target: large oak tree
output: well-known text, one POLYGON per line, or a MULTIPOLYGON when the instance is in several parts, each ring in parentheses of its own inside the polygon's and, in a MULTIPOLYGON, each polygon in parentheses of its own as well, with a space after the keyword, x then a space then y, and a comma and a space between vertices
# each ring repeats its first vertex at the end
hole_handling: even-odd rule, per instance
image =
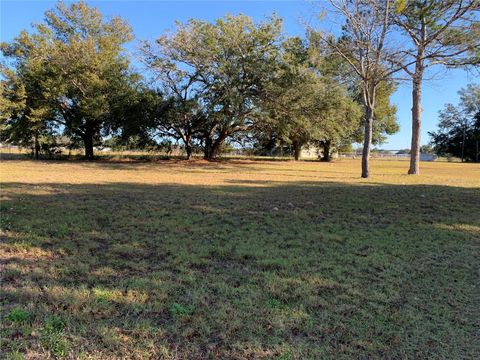
MULTIPOLYGON (((31 34, 24 31, 10 44, 2 44, 2 50, 4 55, 14 60, 15 70, 26 88, 36 88, 41 97, 42 105, 49 107, 49 116, 41 119, 54 125, 66 135, 75 140, 80 139, 84 145, 86 158, 93 159, 94 141, 109 129, 112 118, 113 100, 121 98, 117 94, 133 79, 129 69, 129 60, 123 46, 133 38, 128 23, 117 17, 106 21, 99 11, 83 2, 73 3, 68 6, 60 2, 53 10, 45 12, 45 22, 35 25, 35 31, 31 34)), ((27 103, 33 101, 32 92, 27 92, 27 103)))
MULTIPOLYGON (((185 134, 185 129, 201 118, 202 124, 198 136, 204 149, 204 157, 211 160, 217 156, 226 139, 232 138, 238 134, 248 132, 256 120, 255 113, 259 101, 265 94, 266 86, 271 80, 278 51, 278 41, 280 34, 281 22, 277 17, 262 23, 254 23, 252 19, 243 15, 238 16, 227 16, 212 23, 193 19, 184 24, 178 23, 175 32, 161 37, 157 40, 158 47, 152 51, 153 44, 147 52, 147 63, 161 74, 162 85, 181 107, 175 115, 175 122, 180 122, 180 126, 175 126, 185 134), (182 122, 188 125, 183 127, 182 122)), ((196 128, 200 125, 195 123, 196 128)))

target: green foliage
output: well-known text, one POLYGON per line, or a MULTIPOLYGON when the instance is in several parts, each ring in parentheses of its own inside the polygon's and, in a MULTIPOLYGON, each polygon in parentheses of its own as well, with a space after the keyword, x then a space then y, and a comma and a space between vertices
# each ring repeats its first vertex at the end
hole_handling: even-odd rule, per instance
MULTIPOLYGON (((394 22, 399 28, 411 41, 411 48, 405 53, 419 60, 422 67, 440 64, 451 66, 457 66, 474 65, 479 63, 478 50, 480 46, 480 23, 477 18, 480 7, 478 0, 469 0, 460 2, 456 0, 428 1, 411 0, 407 1, 397 1, 397 12, 394 22)), ((409 59, 405 59, 407 70, 416 64, 409 59)))
POLYGON ((437 154, 444 156, 454 156, 469 161, 480 161, 480 86, 475 84, 471 84, 459 91, 460 99, 460 103, 457 107, 449 103, 445 107, 439 114, 439 130, 436 132, 430 132, 431 142, 434 147, 437 154))
POLYGON ((195 308, 191 305, 185 305, 178 303, 173 303, 170 308, 170 312, 173 317, 182 319, 187 317, 193 314, 195 308))
POLYGON ((249 130, 256 121, 255 110, 260 100, 266 96, 266 86, 269 82, 274 71, 278 48, 277 44, 280 33, 281 20, 275 17, 268 21, 256 24, 252 19, 244 15, 234 16, 229 15, 217 20, 213 23, 192 19, 185 24, 177 23, 176 31, 172 34, 160 37, 157 41, 157 47, 147 44, 145 50, 150 66, 162 74, 162 84, 171 98, 171 109, 166 125, 160 125, 163 130, 189 145, 194 135, 202 143, 206 158, 210 159, 215 157, 224 141, 249 130))
POLYGON ((339 85, 330 76, 322 76, 313 64, 309 47, 299 38, 289 38, 282 45, 281 57, 277 66, 276 77, 270 84, 268 91, 268 96, 261 110, 266 118, 264 124, 258 128, 260 135, 266 131, 277 136, 278 140, 292 144, 297 157, 301 147, 308 143, 315 143, 326 140, 339 145, 342 140, 351 139, 360 119, 360 108, 348 94, 346 88, 339 85))
MULTIPOLYGON (((340 121, 340 126, 332 128, 332 132, 323 138, 321 144, 329 140, 332 147, 337 149, 354 142, 362 143, 364 139, 366 114, 364 110, 364 101, 362 91, 364 84, 362 77, 355 73, 346 59, 337 52, 326 46, 320 35, 313 31, 307 33, 310 43, 312 57, 316 67, 329 79, 334 88, 340 83, 345 85, 348 91, 347 99, 354 99, 357 112, 361 110, 361 114, 351 117, 357 121, 340 121)), ((399 127, 396 114, 398 109, 390 101, 392 94, 396 91, 397 87, 392 75, 379 80, 375 90, 375 97, 374 116, 372 126, 372 144, 377 145, 385 142, 387 135, 391 135, 399 131, 399 127)), ((331 38, 333 48, 341 43, 345 47, 349 46, 348 37, 344 36, 337 39, 331 38)), ((387 69, 379 63, 380 74, 387 69)), ((345 108, 353 107, 350 105, 345 108)))
MULTIPOLYGON (((297 144, 301 146, 308 142, 312 137, 312 132, 319 130, 320 111, 322 102, 322 96, 325 92, 324 85, 312 70, 308 68, 307 49, 300 38, 292 38, 285 41, 282 45, 282 55, 278 63, 274 80, 269 83, 268 96, 264 103, 261 111, 265 112, 266 123, 265 128, 278 134, 279 139, 291 144, 297 144)), ((259 127, 260 131, 265 130, 259 127)))
POLYGON ((69 345, 68 339, 65 336, 64 331, 66 326, 66 322, 61 316, 52 315, 46 318, 44 325, 41 331, 41 340, 43 345, 57 358, 61 358, 65 356, 67 351, 68 351, 69 345))
MULTIPOLYGON (((54 10, 45 12, 45 23, 35 24, 35 31, 31 34, 24 31, 11 44, 2 44, 3 54, 15 60, 16 75, 26 91, 24 117, 29 120, 28 126, 21 131, 22 135, 29 137, 28 131, 32 131, 33 123, 37 123, 42 128, 61 127, 66 136, 84 142, 87 157, 93 157, 94 140, 99 140, 101 133, 109 131, 116 100, 125 104, 124 94, 126 89, 137 80, 137 76, 130 72, 128 59, 123 51, 124 44, 132 39, 130 26, 118 17, 105 21, 99 11, 83 2, 73 3, 69 5, 59 2, 54 10)), ((8 116, 10 122, 14 122, 14 127, 18 128, 21 124, 22 117, 8 116)))
MULTIPOLYGON (((15 117, 17 113, 22 113, 26 105, 26 90, 24 85, 18 76, 15 72, 3 66, 1 68, 1 84, 0 110, 2 125, 10 118, 15 117)), ((6 130, 4 127, 2 132, 6 130)))
MULTIPOLYGON (((106 19, 98 10, 81 1, 69 4, 59 2, 55 8, 45 13, 45 21, 34 26, 34 32, 23 31, 10 43, 1 43, 1 50, 11 67, 1 67, 0 128, 1 140, 33 149, 36 155, 41 152, 53 158, 57 147, 54 140, 61 133, 69 138, 69 147, 85 146, 87 157, 93 157, 93 146, 114 135, 116 144, 125 148, 155 146, 159 137, 182 143, 189 157, 193 150, 203 147, 206 159, 216 157, 225 142, 248 143, 252 138, 270 149, 283 144, 294 144, 297 150, 309 142, 322 146, 327 153, 364 138, 361 119, 358 106, 365 106, 362 81, 372 76, 352 73, 357 47, 353 46, 352 22, 346 22, 342 38, 322 38, 322 34, 309 30, 306 42, 298 38, 284 38, 281 33, 281 19, 274 16, 266 21, 257 23, 247 16, 226 16, 213 22, 192 19, 185 23, 178 23, 174 32, 160 36, 154 44, 144 44, 144 59, 155 73, 160 89, 154 89, 142 84, 140 75, 131 70, 124 45, 133 39, 131 27, 119 17, 106 19), (327 50, 326 43, 343 52, 327 50)), ((429 2, 396 0, 392 23, 418 41, 422 27, 428 35, 416 48, 432 49, 422 60, 424 65, 437 63, 453 66, 477 64, 479 57, 479 23, 474 18, 479 3, 472 0, 458 4, 454 0, 429 2)), ((384 143, 386 136, 398 131, 395 108, 389 100, 396 86, 388 75, 371 83, 377 85, 372 144, 384 143)), ((367 2, 361 4, 360 19, 376 26, 384 8, 367 2)), ((387 74, 394 62, 382 61, 390 57, 384 47, 376 74, 387 74)), ((415 52, 414 46, 401 54, 415 52)))
POLYGON ((62 333, 64 330, 66 326, 66 322, 64 318, 57 316, 53 315, 46 318, 43 330, 47 333, 62 333))
MULTIPOLYGON (((397 117, 397 106, 391 103, 391 97, 397 88, 396 84, 392 81, 381 83, 378 87, 376 94, 376 104, 374 114, 373 130, 372 139, 372 144, 379 145, 385 142, 387 138, 387 135, 392 135, 396 133, 400 130, 397 117)), ((356 131, 353 137, 354 141, 360 143, 363 139, 363 130, 360 126, 356 131)), ((356 93, 356 98, 358 102, 361 102, 360 98, 360 94, 356 93)), ((352 86, 352 88, 356 88, 356 86, 352 86)))
POLYGON ((6 317, 6 320, 11 321, 17 323, 23 323, 27 321, 30 315, 29 312, 26 311, 20 308, 15 308, 10 310, 6 317))
POLYGON ((1 107, 3 116, 1 124, 3 140, 30 147, 51 157, 55 155, 57 145, 55 139, 60 132, 69 139, 69 148, 83 144, 87 158, 93 158, 93 147, 112 135, 109 144, 124 148, 155 146, 159 138, 183 143, 189 157, 195 148, 203 147, 205 158, 212 159, 224 148, 224 142, 246 142, 253 133, 258 138, 276 137, 276 142, 295 144, 297 149, 309 142, 321 139, 338 144, 351 137, 358 120, 358 110, 343 87, 337 84, 335 79, 320 75, 313 63, 311 49, 297 37, 281 41, 281 21, 277 16, 258 24, 245 15, 226 16, 212 23, 193 19, 184 24, 178 22, 175 32, 159 37, 155 44, 143 44, 144 59, 158 77, 160 89, 152 89, 140 83, 140 76, 132 71, 123 45, 132 39, 130 26, 120 18, 105 19, 98 10, 82 2, 69 4, 59 3, 54 9, 46 12, 44 23, 36 24, 33 33, 23 31, 13 42, 2 44, 2 53, 13 61, 13 68, 3 70, 1 107))
MULTIPOLYGON (((6 67, 2 66, 0 76, 1 93, 0 100, 0 140, 25 147, 32 147, 38 155, 40 148, 39 138, 49 136, 53 130, 44 122, 44 118, 52 114, 43 98, 39 85, 32 74, 32 70, 26 67, 22 67, 16 72, 6 67)), ((4 53, 8 53, 6 44, 2 44, 1 48, 4 53)))

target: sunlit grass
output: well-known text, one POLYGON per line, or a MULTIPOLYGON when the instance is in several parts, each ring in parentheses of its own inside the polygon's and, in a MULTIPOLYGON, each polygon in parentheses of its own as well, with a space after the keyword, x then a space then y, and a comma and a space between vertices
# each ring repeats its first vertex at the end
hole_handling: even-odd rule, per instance
MULTIPOLYGON (((407 176, 408 162, 403 160, 372 160, 372 176, 367 180, 360 179, 360 160, 340 160, 332 163, 280 161, 269 162, 265 161, 237 160, 209 163, 201 160, 193 161, 174 160, 175 161, 144 162, 113 162, 109 161, 99 162, 39 161, 3 161, 1 179, 6 182, 25 182, 39 185, 58 182, 69 184, 89 183, 94 184, 139 182, 146 184, 160 184, 164 183, 200 185, 232 185, 236 183, 245 186, 270 186, 274 182, 296 182, 301 181, 316 182, 333 181, 343 183, 366 183, 450 185, 467 187, 480 186, 480 166, 476 164, 469 164, 438 162, 422 162, 421 167, 421 176, 407 176)), ((28 191, 45 191, 49 188, 41 186, 28 191)))
POLYGON ((474 336, 478 330, 478 261, 480 250, 480 165, 445 163, 422 163, 421 177, 406 176, 407 161, 373 161, 373 176, 367 180, 359 179, 359 160, 344 160, 333 163, 306 162, 226 161, 210 163, 199 161, 119 162, 41 161, 6 161, 0 164, 1 191, 2 353, 13 358, 163 358, 167 359, 226 358, 312 359, 332 358, 478 358, 479 348, 474 336))

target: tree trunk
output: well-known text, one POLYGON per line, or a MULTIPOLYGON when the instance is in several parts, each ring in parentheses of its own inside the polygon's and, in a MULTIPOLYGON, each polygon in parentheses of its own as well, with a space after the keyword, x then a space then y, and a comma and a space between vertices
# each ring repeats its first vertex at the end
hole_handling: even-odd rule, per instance
POLYGON ((362 153, 362 171, 361 178, 368 178, 370 174, 370 163, 369 165, 370 157, 370 150, 372 141, 373 125, 373 108, 367 104, 366 107, 366 114, 364 130, 364 141, 362 153))
POLYGON ((205 142, 204 155, 204 159, 208 160, 212 160, 216 158, 221 147, 224 141, 227 137, 227 133, 224 129, 219 135, 219 137, 214 141, 209 137, 206 138, 205 142))
POLYGON ((220 148, 220 147, 224 140, 220 141, 217 139, 212 145, 210 151, 208 160, 212 160, 216 158, 218 155, 220 148))
POLYGON ((412 100, 412 133, 410 159, 410 166, 408 174, 418 175, 420 173, 419 169, 420 155, 421 127, 421 115, 422 109, 421 105, 422 89, 422 85, 424 69, 423 59, 424 53, 421 49, 418 56, 420 60, 417 60, 414 77, 413 77, 412 100))
POLYGON ((186 155, 187 160, 190 160, 192 153, 192 148, 191 144, 188 143, 185 145, 186 155))
POLYGON ((39 145, 38 135, 36 132, 34 135, 34 158, 38 160, 39 159, 40 143, 39 145))
POLYGON ((301 149, 301 145, 299 141, 293 141, 292 143, 293 147, 294 157, 295 161, 298 161, 300 157, 301 149))
POLYGON ((211 148, 212 140, 208 134, 205 138, 204 149, 204 158, 205 160, 209 160, 210 156, 210 152, 211 148))
POLYGON ((181 134, 182 139, 184 143, 186 154, 186 158, 188 161, 191 157, 193 149, 193 147, 191 143, 191 138, 189 134, 188 133, 186 134, 181 134))
POLYGON ((323 142, 323 155, 321 160, 327 162, 331 161, 331 153, 330 155, 331 141, 329 140, 327 140, 323 142))
POLYGON ((89 160, 93 160, 94 158, 93 139, 93 135, 89 133, 86 133, 83 137, 84 144, 85 150, 85 158, 89 160))
POLYGON ((477 139, 476 144, 476 154, 475 158, 476 160, 474 161, 478 163, 479 161, 479 142, 477 139))

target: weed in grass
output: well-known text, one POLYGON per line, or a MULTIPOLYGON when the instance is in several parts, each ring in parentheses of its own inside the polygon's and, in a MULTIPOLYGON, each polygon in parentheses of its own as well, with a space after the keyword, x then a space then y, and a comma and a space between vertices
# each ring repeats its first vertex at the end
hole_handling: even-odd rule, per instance
POLYGON ((24 354, 17 350, 15 350, 7 354, 6 355, 5 359, 8 360, 23 360, 25 359, 24 354))
POLYGON ((127 279, 124 283, 125 288, 136 290, 145 290, 152 286, 151 282, 147 279, 141 278, 134 278, 130 279, 127 279))
POLYGON ((24 309, 18 308, 12 308, 6 317, 7 320, 16 323, 23 323, 27 321, 30 315, 29 312, 25 311, 24 309))
POLYGON ((5 281, 9 281, 7 280, 13 281, 19 277, 22 273, 20 269, 14 266, 12 267, 7 267, 3 269, 2 278, 5 281))
POLYGON ((66 322, 64 318, 54 315, 50 315, 52 316, 47 317, 41 330, 41 339, 43 346, 51 352, 56 358, 60 358, 65 356, 69 348, 69 343, 64 333, 66 322))
POLYGON ((170 307, 170 313, 173 317, 181 319, 187 318, 188 316, 192 315, 194 311, 194 307, 191 305, 185 305, 178 303, 173 303, 170 307))
POLYGON ((286 354, 279 355, 274 358, 276 360, 292 360, 293 358, 291 353, 284 353, 286 354))
POLYGON ((277 299, 273 298, 269 298, 266 303, 266 307, 269 309, 278 310, 283 310, 288 309, 288 306, 281 301, 277 299))
POLYGON ((112 290, 104 289, 100 287, 98 287, 93 289, 93 293, 97 302, 101 304, 107 304, 115 300, 117 294, 112 290))
POLYGON ((69 232, 69 228, 67 224, 59 224, 55 226, 56 233, 55 235, 61 238, 65 237, 68 233, 69 232))
POLYGON ((48 317, 45 321, 44 326, 43 328, 45 332, 50 333, 62 333, 65 329, 66 325, 66 321, 62 317, 54 315, 48 317))

